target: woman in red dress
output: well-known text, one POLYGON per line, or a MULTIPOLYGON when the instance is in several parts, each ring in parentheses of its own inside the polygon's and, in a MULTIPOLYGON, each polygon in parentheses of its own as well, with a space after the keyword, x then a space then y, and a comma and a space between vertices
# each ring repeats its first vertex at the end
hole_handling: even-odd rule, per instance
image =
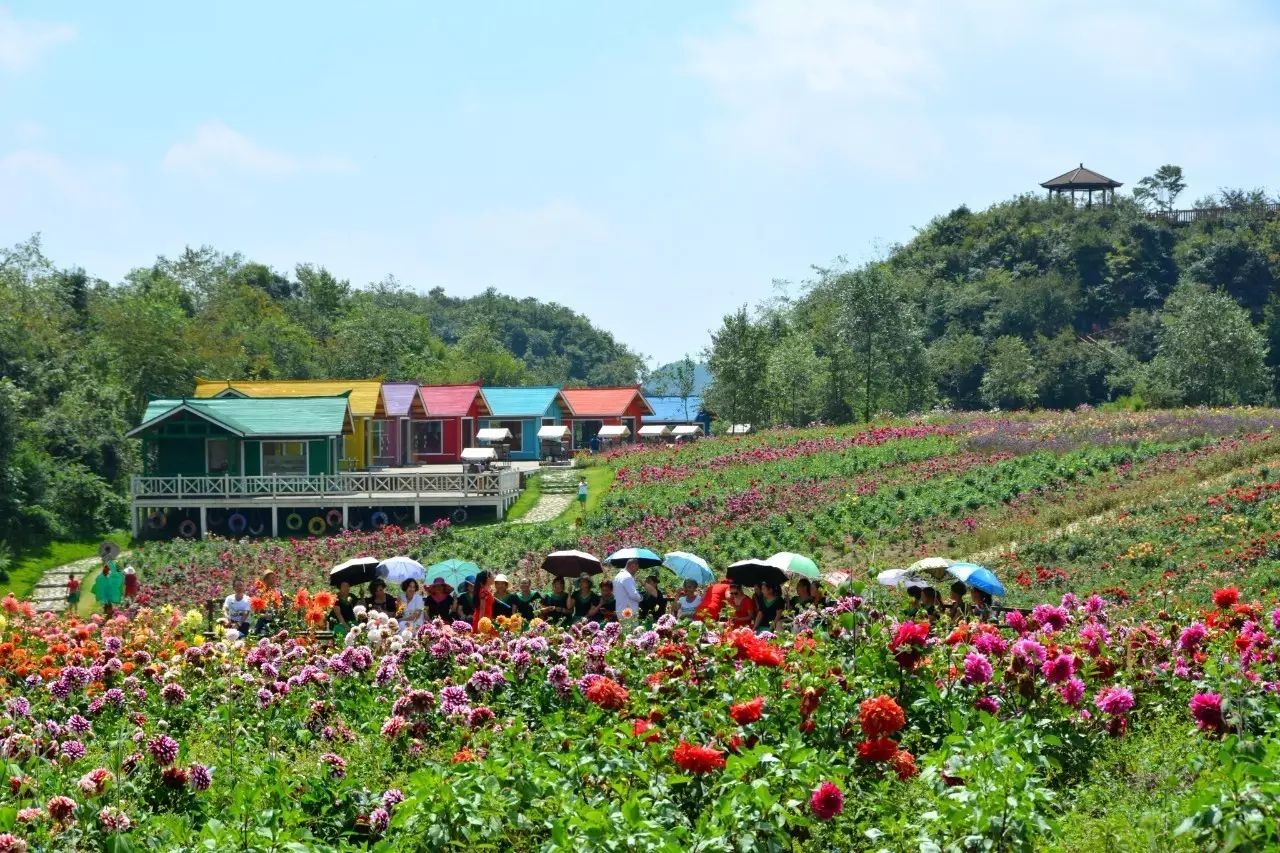
POLYGON ((473 630, 478 630, 480 620, 486 618, 492 619, 494 600, 494 594, 492 588, 492 575, 486 570, 482 570, 476 577, 475 586, 476 606, 472 620, 473 630))

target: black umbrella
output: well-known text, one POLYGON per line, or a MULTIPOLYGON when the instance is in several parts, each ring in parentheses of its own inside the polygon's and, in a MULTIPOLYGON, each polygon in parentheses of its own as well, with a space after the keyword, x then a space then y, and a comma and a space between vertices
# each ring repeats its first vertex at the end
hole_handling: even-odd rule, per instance
POLYGON ((726 573, 727 580, 745 586, 754 586, 766 582, 773 582, 780 585, 786 582, 786 575, 780 568, 764 560, 756 559, 747 559, 735 563, 729 566, 726 573))
POLYGON ((338 565, 332 568, 329 574, 329 584, 335 587, 344 582, 354 586, 372 581, 378 577, 377 567, 381 561, 375 557, 356 557, 338 565))
POLYGON ((98 554, 101 559, 106 562, 116 559, 121 554, 121 549, 119 545, 113 541, 107 540, 102 543, 98 550, 98 554))
POLYGON ((569 550, 550 553, 545 557, 541 567, 554 576, 565 578, 573 578, 582 574, 593 575, 599 574, 603 571, 601 561, 596 557, 580 551, 569 550))

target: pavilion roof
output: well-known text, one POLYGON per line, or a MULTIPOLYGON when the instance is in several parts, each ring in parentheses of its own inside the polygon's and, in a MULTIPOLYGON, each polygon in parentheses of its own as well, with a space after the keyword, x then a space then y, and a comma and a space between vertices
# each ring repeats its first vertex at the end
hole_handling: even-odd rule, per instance
POLYGON ((1123 184, 1084 167, 1082 162, 1078 167, 1040 184, 1043 188, 1063 190, 1078 189, 1087 190, 1110 189, 1118 188, 1123 184))

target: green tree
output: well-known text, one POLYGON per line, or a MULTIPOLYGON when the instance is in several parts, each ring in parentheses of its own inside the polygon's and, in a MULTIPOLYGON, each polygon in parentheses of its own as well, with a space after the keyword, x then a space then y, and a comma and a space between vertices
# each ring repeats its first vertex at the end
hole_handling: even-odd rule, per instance
POLYGON ((1180 166, 1167 164, 1160 167, 1153 175, 1142 178, 1137 184, 1133 193, 1135 201, 1152 206, 1160 210, 1172 211, 1177 198, 1186 188, 1183 171, 1180 166))
POLYGON ((950 332, 929 345, 927 354, 932 373, 936 378, 938 391, 950 405, 963 409, 979 408, 983 404, 980 392, 985 352, 983 340, 977 335, 964 331, 950 332))
POLYGON ((839 275, 832 283, 839 310, 838 340, 847 357, 838 368, 846 372, 851 380, 846 386, 854 409, 865 421, 884 408, 913 409, 923 401, 922 391, 926 369, 923 336, 913 308, 903 296, 896 280, 879 264, 864 269, 839 275))
POLYGON ((803 332, 793 332, 777 342, 768 352, 764 380, 764 390, 769 406, 769 414, 771 423, 795 426, 805 426, 817 419, 822 413, 825 395, 829 382, 828 369, 824 360, 816 354, 812 341, 803 332))
POLYGON ((698 413, 689 411, 689 400, 693 396, 696 385, 697 365, 687 353, 683 358, 676 362, 672 368, 672 382, 675 395, 682 399, 685 420, 690 420, 698 413))
POLYGON ((712 334, 712 343, 704 355, 713 379, 705 394, 709 408, 731 424, 760 422, 764 413, 763 379, 767 358, 764 332, 752 322, 745 306, 724 317, 720 329, 712 334))
POLYGON ((1248 313, 1226 294, 1194 283, 1178 286, 1165 306, 1157 353, 1150 365, 1147 393, 1163 402, 1193 404, 1222 405, 1261 401, 1270 385, 1270 372, 1267 367, 1267 347, 1263 336, 1250 322, 1248 313))
POLYGON ((987 368, 980 386, 983 399, 991 406, 1006 409, 1026 408, 1035 404, 1037 397, 1037 376, 1036 367, 1030 348, 1022 339, 1011 336, 1002 336, 995 341, 988 356, 987 368))

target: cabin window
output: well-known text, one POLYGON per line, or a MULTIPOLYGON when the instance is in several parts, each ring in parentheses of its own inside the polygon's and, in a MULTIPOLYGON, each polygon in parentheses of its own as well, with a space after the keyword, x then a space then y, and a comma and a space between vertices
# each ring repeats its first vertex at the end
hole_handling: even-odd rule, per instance
POLYGON ((508 420, 504 421, 491 421, 489 426, 493 428, 504 428, 510 431, 511 437, 507 443, 510 452, 520 452, 522 447, 524 428, 524 422, 520 420, 508 420))
POLYGON ((306 442, 298 441, 263 441, 261 445, 262 451, 262 474, 266 476, 277 475, 304 476, 308 473, 307 452, 306 442))
POLYGON ((207 439, 206 444, 206 470, 209 475, 222 475, 235 472, 230 471, 232 459, 232 442, 228 439, 207 439))
POLYGON ((578 449, 585 449, 589 447, 591 440, 595 438, 604 424, 602 420, 574 420, 573 425, 573 446, 578 449))
POLYGON ((439 455, 443 453, 443 426, 441 421, 436 420, 414 422, 412 427, 413 443, 413 451, 415 455, 439 455))
POLYGON ((392 439, 393 422, 385 420, 373 420, 371 426, 373 447, 375 456, 381 458, 388 458, 393 456, 392 439))

